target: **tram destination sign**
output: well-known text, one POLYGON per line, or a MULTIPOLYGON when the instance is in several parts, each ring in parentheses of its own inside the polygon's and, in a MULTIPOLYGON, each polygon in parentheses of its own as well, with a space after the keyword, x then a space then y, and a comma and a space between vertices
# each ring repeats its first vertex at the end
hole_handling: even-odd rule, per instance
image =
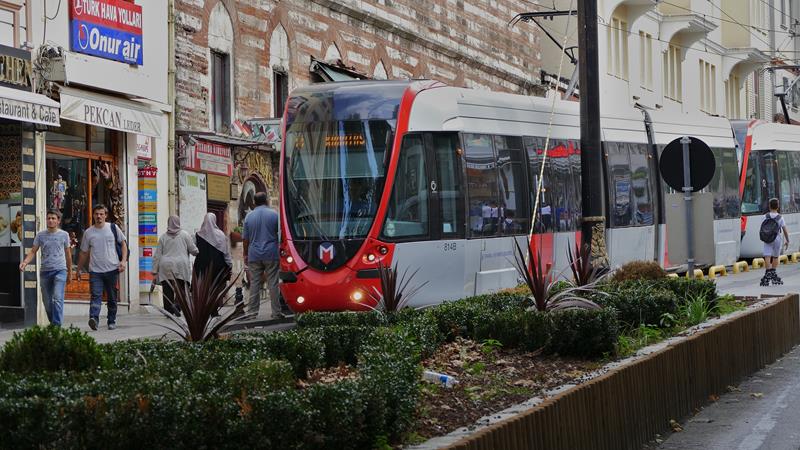
POLYGON ((69 0, 70 8, 69 12, 70 22, 70 47, 72 51, 98 57, 135 65, 143 65, 143 59, 142 6, 127 1, 117 0, 69 0))

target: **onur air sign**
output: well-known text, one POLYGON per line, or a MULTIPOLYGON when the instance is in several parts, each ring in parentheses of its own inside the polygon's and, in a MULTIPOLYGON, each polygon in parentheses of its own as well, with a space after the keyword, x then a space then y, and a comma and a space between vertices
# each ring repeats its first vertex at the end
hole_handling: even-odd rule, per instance
POLYGON ((133 3, 120 0, 70 0, 70 43, 72 51, 131 64, 142 65, 143 59, 142 18, 142 7, 133 3))

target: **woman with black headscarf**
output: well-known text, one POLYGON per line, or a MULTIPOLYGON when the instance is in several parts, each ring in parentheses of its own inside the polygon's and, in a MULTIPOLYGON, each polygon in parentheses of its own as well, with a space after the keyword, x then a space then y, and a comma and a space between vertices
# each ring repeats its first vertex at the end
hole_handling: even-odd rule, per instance
POLYGON ((153 257, 153 268, 154 282, 158 282, 163 287, 165 309, 175 315, 180 316, 180 305, 175 302, 175 293, 173 289, 184 290, 191 281, 191 265, 189 255, 198 255, 198 249, 189 233, 181 229, 179 216, 169 216, 167 232, 159 238, 158 246, 153 257))
POLYGON ((232 263, 228 241, 224 233, 220 230, 216 224, 216 217, 214 213, 208 213, 205 218, 200 230, 197 232, 196 241, 199 252, 194 263, 194 272, 197 279, 201 279, 207 270, 212 270, 214 280, 221 272, 222 276, 220 279, 229 280, 232 268, 232 263))

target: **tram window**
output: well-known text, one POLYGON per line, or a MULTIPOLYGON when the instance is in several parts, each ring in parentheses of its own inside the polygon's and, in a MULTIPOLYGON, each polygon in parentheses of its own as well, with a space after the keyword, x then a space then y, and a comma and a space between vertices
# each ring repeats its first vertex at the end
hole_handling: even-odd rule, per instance
POLYGON ((790 159, 791 175, 792 200, 794 204, 794 208, 795 212, 800 212, 800 152, 789 152, 790 159))
POLYGON ((572 180, 575 187, 575 195, 572 204, 575 229, 577 230, 580 227, 582 210, 581 208, 582 202, 582 194, 580 152, 580 141, 569 141, 570 148, 574 148, 574 152, 570 154, 569 158, 571 166, 572 180))
POLYGON ((631 192, 632 174, 630 169, 629 144, 609 142, 605 144, 605 153, 607 158, 607 162, 609 198, 609 211, 611 227, 625 227, 633 224, 631 202, 631 192))
POLYGON ((459 213, 462 188, 460 181, 458 160, 459 156, 456 151, 459 146, 458 135, 452 134, 433 133, 432 138, 437 166, 438 185, 440 208, 441 231, 443 237, 463 236, 462 223, 463 212, 459 213))
POLYGON ((526 234, 530 229, 529 211, 527 193, 527 186, 524 167, 525 161, 522 146, 522 139, 518 137, 495 136, 494 139, 499 179, 500 207, 500 231, 506 235, 526 234))
POLYGON ((492 139, 490 135, 464 134, 466 172, 469 201, 469 216, 470 236, 474 237, 487 236, 493 236, 498 233, 500 208, 498 202, 498 194, 496 162, 493 150, 492 139))
POLYGON ((527 156, 530 178, 529 184, 530 188, 530 209, 536 208, 536 194, 540 181, 540 175, 544 174, 541 181, 542 189, 538 204, 538 211, 534 228, 535 233, 545 233, 553 231, 553 210, 551 200, 549 170, 550 162, 549 157, 545 165, 547 166, 542 172, 543 151, 545 143, 545 138, 537 137, 524 137, 523 141, 527 156))
POLYGON ((400 152, 398 165, 391 198, 388 206, 388 210, 383 229, 383 235, 390 239, 422 238, 428 236, 428 187, 429 183, 426 171, 423 140, 421 135, 408 135, 404 137, 400 152))
POLYGON ((764 177, 762 184, 762 191, 765 202, 763 209, 765 212, 767 208, 766 202, 771 198, 778 197, 776 178, 776 170, 777 162, 774 151, 770 151, 768 152, 761 152, 763 172, 764 177))
POLYGON ((782 151, 776 152, 777 162, 777 169, 779 184, 779 195, 781 207, 781 211, 784 213, 796 213, 795 206, 792 196, 791 181, 791 173, 790 160, 788 152, 782 151))
POLYGON ((654 221, 654 194, 651 187, 651 167, 649 163, 647 146, 644 144, 628 144, 630 155, 630 169, 631 175, 630 196, 632 212, 631 221, 631 225, 653 225, 654 221))
POLYGON ((766 202, 767 201, 764 197, 764 191, 766 187, 766 181, 763 176, 763 171, 762 160, 759 156, 762 152, 751 152, 748 158, 745 179, 745 183, 742 198, 741 210, 742 214, 758 214, 765 210, 766 202))

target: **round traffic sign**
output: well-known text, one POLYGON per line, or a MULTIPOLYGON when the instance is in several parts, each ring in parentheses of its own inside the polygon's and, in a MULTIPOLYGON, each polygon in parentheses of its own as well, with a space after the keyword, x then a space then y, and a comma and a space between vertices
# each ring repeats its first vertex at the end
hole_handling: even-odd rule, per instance
MULTIPOLYGON (((690 175, 692 191, 696 192, 706 187, 714 176, 716 166, 714 154, 707 144, 698 138, 690 137, 689 154, 690 175)), ((659 161, 659 167, 662 178, 669 186, 678 191, 682 191, 684 184, 683 161, 683 145, 680 137, 667 144, 662 152, 659 161)))

